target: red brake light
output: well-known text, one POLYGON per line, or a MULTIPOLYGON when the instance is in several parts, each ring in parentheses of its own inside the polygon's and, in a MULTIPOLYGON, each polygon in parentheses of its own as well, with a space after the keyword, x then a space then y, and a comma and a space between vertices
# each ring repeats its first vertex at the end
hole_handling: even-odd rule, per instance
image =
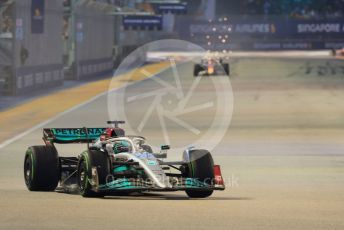
POLYGON ((215 181, 215 185, 219 185, 224 186, 224 182, 221 171, 220 165, 214 165, 214 173, 215 181))

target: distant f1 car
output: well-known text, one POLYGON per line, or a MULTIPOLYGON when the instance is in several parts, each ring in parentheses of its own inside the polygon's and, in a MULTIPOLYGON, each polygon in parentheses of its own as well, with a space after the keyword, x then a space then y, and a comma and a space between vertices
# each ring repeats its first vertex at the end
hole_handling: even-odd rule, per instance
POLYGON ((185 150, 181 161, 163 161, 167 157, 168 145, 162 145, 160 153, 153 153, 151 146, 147 145, 144 137, 138 136, 126 136, 124 130, 118 127, 124 121, 110 121, 113 127, 105 128, 51 128, 43 130, 43 139, 46 145, 38 146, 32 146, 27 149, 24 162, 24 177, 27 188, 31 191, 53 191, 57 189, 66 192, 78 192, 85 197, 98 197, 119 192, 123 193, 153 191, 176 191, 183 190, 190 198, 205 198, 211 195, 214 190, 224 190, 225 186, 219 165, 214 165, 211 154, 206 150, 190 148, 185 150), (88 148, 78 156, 66 157, 59 156, 54 144, 87 143, 88 148))
POLYGON ((344 48, 340 49, 336 49, 338 50, 334 49, 331 50, 332 56, 337 57, 344 57, 344 48))
POLYGON ((219 59, 213 58, 206 58, 202 59, 200 64, 196 64, 194 67, 194 75, 195 77, 200 76, 210 76, 225 75, 229 76, 230 75, 230 71, 229 64, 227 63, 223 63, 222 59, 220 57, 219 59))

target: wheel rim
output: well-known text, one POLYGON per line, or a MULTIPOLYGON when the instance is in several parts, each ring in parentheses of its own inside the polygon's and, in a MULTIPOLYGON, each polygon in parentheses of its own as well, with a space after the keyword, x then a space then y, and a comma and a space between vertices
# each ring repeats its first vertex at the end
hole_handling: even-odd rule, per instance
POLYGON ((26 184, 29 185, 31 184, 32 172, 32 162, 30 156, 27 156, 25 160, 24 171, 24 176, 26 184))
POLYGON ((82 162, 80 166, 79 173, 79 186, 81 191, 84 191, 86 182, 86 175, 84 162, 82 162))

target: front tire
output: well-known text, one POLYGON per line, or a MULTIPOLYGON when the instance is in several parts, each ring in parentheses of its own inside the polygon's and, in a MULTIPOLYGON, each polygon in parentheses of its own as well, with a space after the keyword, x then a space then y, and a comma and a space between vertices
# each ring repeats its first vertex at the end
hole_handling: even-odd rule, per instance
MULTIPOLYGON (((213 170, 214 166, 213 159, 209 151, 205 150, 190 150, 186 157, 184 153, 184 160, 188 161, 186 168, 185 176, 190 178, 194 178, 204 183, 206 183, 212 186, 214 181, 214 172, 213 170)), ((186 194, 191 198, 205 198, 211 196, 214 190, 201 190, 187 189, 186 194)))
POLYGON ((78 167, 78 183, 80 194, 84 197, 101 197, 105 195, 103 193, 94 191, 92 186, 90 182, 92 178, 92 168, 95 167, 97 168, 98 178, 99 184, 106 184, 106 178, 109 173, 109 160, 106 153, 100 151, 94 150, 90 150, 87 152, 83 152, 79 160, 78 167))
POLYGON ((24 177, 25 183, 27 187, 30 191, 54 191, 58 184, 60 176, 59 171, 59 161, 58 154, 56 150, 53 146, 33 146, 28 148, 25 155, 24 164, 24 177))

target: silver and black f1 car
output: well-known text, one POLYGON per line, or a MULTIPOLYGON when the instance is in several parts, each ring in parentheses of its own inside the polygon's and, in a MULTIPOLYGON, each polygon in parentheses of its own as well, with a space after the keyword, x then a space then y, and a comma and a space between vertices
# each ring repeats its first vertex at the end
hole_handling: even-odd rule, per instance
POLYGON ((212 76, 225 75, 229 76, 230 75, 230 71, 229 64, 227 63, 223 63, 223 62, 222 58, 215 59, 217 58, 205 58, 203 59, 202 59, 200 64, 196 64, 194 67, 194 75, 195 77, 200 76, 212 76))
POLYGON ((85 197, 93 197, 104 196, 109 194, 152 191, 185 191, 188 196, 194 198, 204 198, 210 196, 214 190, 224 190, 225 186, 219 165, 214 165, 211 154, 206 150, 190 148, 185 150, 181 161, 165 161, 169 145, 162 146, 160 153, 153 153, 151 146, 147 145, 145 137, 137 136, 126 136, 124 130, 118 127, 124 121, 109 121, 114 127, 106 128, 51 128, 43 130, 43 139, 46 145, 38 146, 32 146, 27 149, 24 162, 24 177, 27 188, 31 191, 53 191, 59 189, 66 192, 78 192, 85 197), (76 157, 65 157, 59 156, 54 144, 69 144, 71 143, 87 143, 87 149, 76 157))

